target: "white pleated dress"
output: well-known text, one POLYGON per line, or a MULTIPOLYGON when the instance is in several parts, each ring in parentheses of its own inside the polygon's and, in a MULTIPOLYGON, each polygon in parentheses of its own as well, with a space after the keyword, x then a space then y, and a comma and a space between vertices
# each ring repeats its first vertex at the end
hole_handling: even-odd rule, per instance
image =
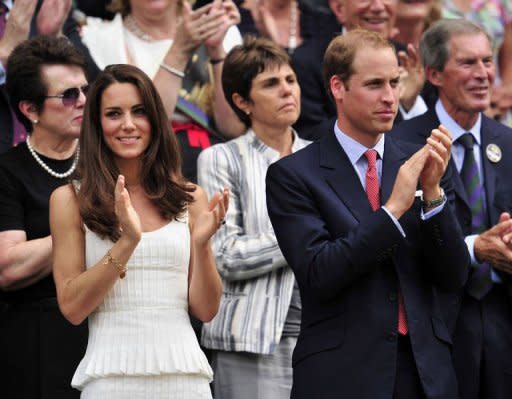
MULTIPOLYGON (((125 279, 119 279, 101 304, 89 317, 89 336, 87 350, 74 375, 72 385, 82 391, 82 398, 108 399, 127 398, 133 399, 144 398, 175 398, 184 399, 211 398, 209 386, 213 374, 209 364, 197 341, 188 316, 188 273, 190 254, 190 235, 187 216, 178 221, 174 220, 160 229, 142 234, 142 238, 127 264, 128 271, 125 279)), ((102 259, 113 244, 109 239, 103 240, 86 228, 86 266, 90 267, 102 259)))

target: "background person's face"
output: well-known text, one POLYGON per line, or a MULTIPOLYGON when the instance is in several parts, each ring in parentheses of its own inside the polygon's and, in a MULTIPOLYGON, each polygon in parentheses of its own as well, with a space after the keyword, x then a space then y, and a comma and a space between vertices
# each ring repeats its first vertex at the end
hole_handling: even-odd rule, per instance
POLYGON ((434 83, 438 88, 440 97, 446 107, 455 111, 461 111, 470 113, 483 111, 490 106, 490 91, 495 78, 495 68, 491 46, 485 34, 461 35, 452 37, 450 41, 450 55, 443 70, 434 72, 434 83))
POLYGON ((339 17, 341 23, 349 30, 360 27, 361 28, 379 33, 383 38, 390 38, 395 23, 397 4, 397 0, 340 0, 340 12, 339 17))
POLYGON ((250 113, 253 129, 262 125, 280 127, 289 127, 298 119, 300 112, 300 90, 295 73, 289 65, 283 65, 268 67, 262 72, 255 76, 252 83, 247 104, 247 109, 250 113))
MULTIPOLYGON (((35 127, 39 130, 44 130, 54 135, 65 137, 79 138, 86 97, 81 91, 75 104, 69 105, 65 105, 60 98, 46 98, 38 115, 38 123, 35 127)), ((57 95, 61 95, 66 89, 82 87, 87 85, 87 80, 82 69, 78 66, 62 65, 47 65, 42 67, 41 72, 41 77, 48 87, 47 95, 52 96, 57 95)))

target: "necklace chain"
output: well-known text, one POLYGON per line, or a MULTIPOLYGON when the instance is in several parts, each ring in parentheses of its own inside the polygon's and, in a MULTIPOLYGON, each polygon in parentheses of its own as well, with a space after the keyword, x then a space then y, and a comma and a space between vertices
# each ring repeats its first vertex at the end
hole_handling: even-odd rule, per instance
POLYGON ((77 147, 73 163, 68 171, 61 173, 56 172, 47 165, 39 156, 31 145, 29 136, 27 136, 26 141, 27 147, 29 151, 38 164, 48 173, 52 176, 56 178, 62 179, 70 176, 75 170, 78 162, 80 151, 79 147, 77 147))
POLYGON ((134 34, 136 36, 140 39, 147 42, 153 42, 154 38, 149 34, 144 31, 138 24, 134 17, 130 14, 128 14, 124 19, 124 24, 127 30, 134 34))

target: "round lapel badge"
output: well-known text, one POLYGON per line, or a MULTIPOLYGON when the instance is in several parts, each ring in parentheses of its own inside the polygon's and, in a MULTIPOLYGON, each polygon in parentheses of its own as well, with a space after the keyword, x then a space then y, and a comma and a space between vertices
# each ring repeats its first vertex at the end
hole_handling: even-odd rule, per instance
POLYGON ((491 143, 487 145, 486 150, 486 155, 490 162, 497 163, 501 160, 502 156, 502 152, 499 146, 493 143, 491 143))

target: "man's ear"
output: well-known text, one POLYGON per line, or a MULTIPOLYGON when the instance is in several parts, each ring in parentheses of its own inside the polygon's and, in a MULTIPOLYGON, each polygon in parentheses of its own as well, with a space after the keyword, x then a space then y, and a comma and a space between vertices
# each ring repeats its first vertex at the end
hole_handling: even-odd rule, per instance
POLYGON ((329 88, 331 92, 333 99, 334 97, 335 102, 343 101, 344 96, 347 91, 345 84, 341 79, 339 76, 335 75, 330 78, 329 84, 329 88))
POLYGON ((433 86, 438 87, 442 86, 443 84, 443 73, 434 68, 428 66, 426 67, 425 68, 425 74, 426 78, 433 86))
POLYGON ((345 20, 345 10, 344 1, 347 1, 345 0, 329 0, 329 6, 339 23, 343 24, 345 20))
POLYGON ((39 111, 38 111, 36 106, 32 103, 27 101, 20 101, 18 106, 19 110, 23 113, 23 115, 31 121, 34 121, 39 119, 39 111))
POLYGON ((237 93, 233 93, 232 98, 234 104, 246 114, 250 114, 250 110, 248 101, 243 98, 242 96, 237 93))

